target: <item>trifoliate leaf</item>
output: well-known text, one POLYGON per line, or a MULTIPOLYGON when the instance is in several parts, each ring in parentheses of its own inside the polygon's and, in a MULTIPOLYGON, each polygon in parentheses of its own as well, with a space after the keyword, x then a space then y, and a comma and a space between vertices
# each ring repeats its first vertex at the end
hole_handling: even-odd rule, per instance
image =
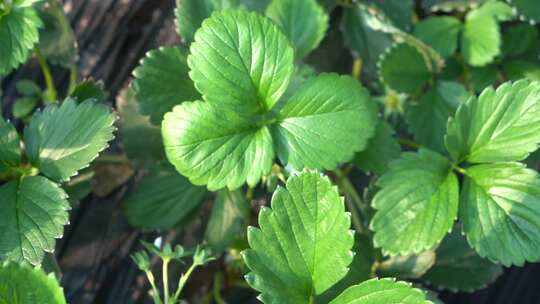
POLYGON ((163 171, 143 177, 136 188, 127 198, 124 204, 127 217, 131 225, 147 230, 154 230, 165 231, 172 228, 181 221, 192 211, 199 206, 207 192, 205 188, 193 186, 186 178, 171 170, 163 170, 163 171))
POLYGON ((72 98, 75 99, 79 102, 82 102, 89 99, 93 99, 97 102, 103 102, 107 100, 109 93, 105 90, 104 85, 102 81, 96 81, 91 79, 87 79, 82 81, 75 85, 72 92, 68 95, 72 98))
POLYGON ((284 0, 273 0, 267 8, 266 15, 279 25, 292 44, 295 50, 297 60, 304 57, 317 47, 323 38, 328 27, 328 16, 322 7, 318 4, 316 0, 298 0, 294 1, 284 0))
POLYGON ((407 122, 416 142, 440 153, 445 153, 444 137, 449 117, 453 116, 459 105, 468 99, 471 96, 461 84, 453 82, 440 81, 420 98, 419 102, 410 106, 407 110, 406 116, 407 122))
POLYGON ((240 233, 245 231, 245 228, 249 220, 250 210, 250 205, 245 196, 241 191, 237 190, 233 191, 225 190, 221 190, 217 194, 206 229, 205 235, 205 239, 213 253, 221 253, 231 244, 240 233))
POLYGON ((377 121, 375 105, 371 100, 366 90, 361 87, 357 81, 350 77, 333 74, 321 74, 321 75, 305 82, 279 111, 278 122, 272 129, 276 146, 276 151, 281 161, 296 168, 333 169, 339 163, 348 161, 353 157, 355 152, 362 151, 366 146, 368 141, 374 134, 377 121))
POLYGON ((113 137, 114 128, 113 124, 116 118, 109 107, 101 104, 96 104, 90 99, 79 104, 74 100, 69 98, 59 106, 50 105, 42 112, 34 114, 31 122, 24 131, 28 158, 43 174, 58 182, 67 180, 81 169, 89 165, 91 161, 97 157, 98 153, 107 147, 108 143, 113 137))
POLYGON ((369 140, 367 148, 364 151, 357 153, 354 160, 356 165, 362 170, 366 172, 371 172, 380 175, 388 170, 388 165, 390 161, 400 156, 401 150, 400 145, 394 137, 394 131, 390 125, 384 120, 380 120, 377 126, 374 136, 369 140))
POLYGON ((507 0, 518 12, 520 15, 534 23, 540 22, 540 5, 539 7, 537 1, 533 0, 507 0))
POLYGON ((43 22, 44 26, 40 32, 39 47, 40 51, 47 59, 51 63, 68 68, 78 60, 78 49, 75 35, 71 27, 70 22, 63 9, 63 5, 58 0, 48 0, 43 6, 40 11, 40 16, 43 22))
POLYGON ((247 275, 246 280, 255 289, 261 292, 260 300, 265 303, 309 303, 313 297, 322 293, 344 277, 353 258, 351 251, 353 244, 353 236, 350 230, 350 218, 345 212, 344 203, 337 190, 326 177, 322 177, 318 172, 304 172, 299 175, 290 177, 285 188, 278 188, 272 198, 271 209, 265 207, 260 211, 259 218, 260 229, 251 227, 248 231, 249 249, 243 252, 244 261, 252 272, 247 275))
POLYGON ((263 175, 270 171, 274 156, 273 141, 269 130, 267 126, 260 127, 256 125, 250 117, 218 106, 207 102, 197 101, 183 104, 175 107, 172 112, 167 113, 162 124, 163 141, 168 159, 182 175, 187 176, 194 185, 207 185, 208 189, 215 190, 225 187, 232 189, 238 188, 247 181, 248 185, 255 185, 263 175))
POLYGON ((31 80, 25 79, 23 79, 16 82, 16 89, 18 93, 24 96, 38 97, 42 95, 42 91, 39 85, 35 82, 31 80))
POLYGON ((26 61, 30 52, 38 42, 39 38, 39 28, 43 25, 37 14, 36 10, 26 1, 14 1, 6 15, 0 12, 0 76, 7 74, 13 69, 18 67, 22 63, 26 61))
POLYGON ((383 83, 392 89, 404 93, 412 94, 418 90, 430 79, 431 75, 430 71, 422 54, 416 48, 404 43, 400 43, 388 49, 386 53, 381 56, 378 63, 379 67, 379 75, 383 83))
POLYGON ((16 129, 11 123, 7 122, 0 116, 0 171, 2 171, 4 167, 14 166, 18 166, 21 160, 21 151, 20 147, 19 136, 16 129))
POLYGON ((540 83, 522 80, 515 82, 508 82, 498 87, 496 91, 492 88, 486 88, 478 98, 473 97, 460 106, 454 118, 449 120, 447 134, 445 139, 448 150, 455 160, 466 160, 473 163, 496 162, 523 160, 532 152, 536 150, 540 141, 540 118, 537 114, 540 110, 540 83))
POLYGON ((69 218, 67 211, 70 207, 65 192, 55 183, 41 176, 32 176, 7 183, 0 187, 0 196, 2 200, 3 210, 0 214, 0 260, 10 260, 18 262, 26 261, 35 265, 40 264, 44 256, 44 252, 53 252, 55 245, 55 238, 61 237, 69 218))
POLYGON ((473 10, 468 14, 467 18, 486 17, 493 18, 498 21, 508 21, 514 18, 515 15, 513 9, 507 4, 501 1, 495 0, 493 1, 486 1, 478 8, 473 10))
POLYGON ((458 38, 462 25, 458 19, 448 16, 437 16, 433 17, 429 17, 416 24, 414 30, 414 35, 435 49, 443 57, 448 57, 455 53, 458 45, 458 38))
POLYGON ((133 82, 133 88, 136 94, 136 99, 139 104, 139 110, 141 114, 150 116, 151 122, 157 125, 160 124, 164 114, 171 110, 175 106, 185 101, 189 101, 199 99, 200 95, 196 90, 193 83, 188 75, 189 69, 187 65, 187 51, 176 47, 163 47, 147 53, 145 58, 141 62, 140 66, 135 69, 133 73, 135 78, 133 82))
POLYGON ((466 169, 466 177, 460 199, 460 219, 463 224, 463 229, 471 246, 477 251, 479 255, 507 266, 514 265, 522 266, 526 261, 537 262, 540 258, 540 180, 536 172, 519 163, 498 163, 492 164, 477 165, 466 169))
POLYGON ((361 58, 364 66, 363 70, 365 70, 372 75, 376 75, 377 68, 376 65, 378 59, 391 44, 391 38, 384 33, 374 30, 366 24, 361 8, 357 6, 354 6, 346 9, 342 18, 341 29, 346 43, 356 56, 361 58))
POLYGON ((503 62, 502 68, 505 75, 509 80, 517 80, 525 78, 535 81, 540 81, 540 65, 536 62, 532 62, 521 60, 514 60, 510 61, 503 62))
POLYGON ((26 264, 6 263, 0 266, 0 299, 2 303, 17 304, 31 304, 35 303, 46 304, 66 304, 63 291, 53 274, 47 275, 41 268, 34 268, 26 264))
POLYGON ((508 28, 503 34, 503 40, 502 51, 505 56, 514 56, 522 54, 532 47, 537 40, 539 35, 537 28, 533 26, 528 24, 521 23, 508 28))
POLYGON ((390 257, 383 261, 378 265, 376 270, 379 277, 396 277, 402 279, 415 279, 419 278, 423 275, 435 264, 436 256, 434 251, 429 250, 418 254, 402 256, 396 256, 390 257))
POLYGON ((377 211, 371 222, 371 228, 375 231, 374 244, 385 252, 392 255, 404 255, 421 252, 432 247, 440 241, 451 229, 458 212, 458 179, 451 170, 451 164, 445 157, 426 149, 420 149, 417 153, 407 152, 390 164, 390 168, 376 183, 382 188, 375 196, 373 200, 373 206, 377 211))
POLYGON ((161 129, 150 122, 149 117, 143 116, 137 112, 137 103, 132 89, 127 89, 121 93, 117 99, 117 109, 120 117, 119 124, 119 133, 126 155, 136 167, 151 169, 161 162, 166 162, 161 133, 161 129))
POLYGON ((421 279, 441 289, 449 289, 455 291, 471 291, 482 288, 495 280, 498 276, 502 274, 502 267, 480 257, 476 253, 469 245, 458 229, 454 228, 453 232, 445 237, 441 244, 436 251, 437 258, 435 264, 421 279))
POLYGON ((480 15, 471 17, 468 15, 466 19, 463 32, 461 36, 461 52, 466 62, 473 66, 483 66, 494 61, 495 57, 500 54, 501 36, 498 23, 493 17, 480 15))
POLYGON ((221 106, 238 107, 249 113, 258 113, 269 110, 279 99, 285 91, 293 75, 294 69, 293 63, 294 53, 287 38, 272 21, 257 14, 241 10, 238 11, 215 12, 211 18, 205 20, 202 26, 196 33, 195 40, 191 46, 191 53, 188 57, 188 64, 191 69, 190 76, 195 83, 196 88, 201 92, 205 101, 221 106))
POLYGON ((424 292, 418 289, 412 287, 410 283, 403 282, 388 278, 382 279, 376 279, 376 278, 364 282, 358 285, 352 286, 328 304, 388 304, 392 303, 409 304, 428 304, 432 302, 426 300, 426 296, 424 292))

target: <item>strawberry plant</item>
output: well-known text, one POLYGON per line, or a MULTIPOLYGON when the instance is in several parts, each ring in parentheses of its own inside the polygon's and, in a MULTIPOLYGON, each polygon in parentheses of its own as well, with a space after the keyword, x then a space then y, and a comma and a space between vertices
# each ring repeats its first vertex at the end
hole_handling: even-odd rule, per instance
MULTIPOLYGON (((437 291, 470 292, 490 286, 506 268, 540 261, 540 181, 538 161, 540 137, 540 50, 538 5, 532 0, 417 1, 267 0, 177 0, 175 12, 170 12, 180 43, 151 49, 133 71, 133 79, 117 99, 119 137, 115 150, 126 154, 104 154, 101 159, 123 164, 136 172, 118 183, 130 185, 118 193, 129 225, 143 231, 142 250, 131 253, 132 261, 146 278, 148 292, 137 293, 156 303, 245 303, 255 298, 264 303, 376 303, 442 303, 437 291)), ((91 80, 77 82, 77 43, 59 1, 0 0, 0 75, 6 75, 34 57, 42 70, 43 83, 27 79, 16 82, 17 97, 10 101, 11 114, 0 116, 0 200, 4 205, 0 219, 0 300, 27 303, 45 298, 51 303, 65 303, 63 292, 53 275, 55 239, 61 237, 69 218, 68 210, 92 190, 86 176, 94 174, 89 165, 114 137, 116 115, 106 104, 107 96, 102 86, 91 80), (66 89, 58 90, 49 64, 72 74, 66 89), (35 287, 28 291, 16 283, 23 280, 35 287)))

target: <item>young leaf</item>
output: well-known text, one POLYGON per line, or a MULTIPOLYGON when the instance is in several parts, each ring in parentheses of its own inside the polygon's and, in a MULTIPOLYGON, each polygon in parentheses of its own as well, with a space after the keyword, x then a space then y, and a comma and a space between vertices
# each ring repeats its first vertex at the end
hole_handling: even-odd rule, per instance
POLYGON ((236 236, 242 231, 244 231, 246 225, 249 219, 250 211, 250 204, 246 199, 245 194, 238 190, 230 191, 225 189, 218 192, 206 229, 205 238, 213 253, 221 253, 234 241, 236 236))
POLYGON ((461 234, 459 229, 454 228, 453 232, 445 237, 441 244, 436 251, 437 258, 435 264, 421 279, 441 289, 445 289, 467 291, 471 291, 482 288, 495 280, 498 276, 502 274, 502 267, 480 257, 476 253, 468 244, 466 240, 461 234))
POLYGON ((386 53, 381 56, 378 63, 379 69, 379 75, 383 83, 394 90, 405 93, 412 94, 418 90, 428 81, 431 76, 426 60, 420 52, 416 48, 404 43, 400 43, 388 49, 386 53))
POLYGON ((461 52, 466 62, 473 66, 484 66, 489 63, 491 63, 500 52, 501 36, 498 23, 495 18, 481 14, 477 16, 469 14, 466 18, 463 32, 461 36, 461 52))
POLYGON ((457 178, 451 170, 451 164, 445 157, 426 149, 420 149, 417 153, 407 152, 402 154, 401 158, 392 162, 389 169, 376 183, 382 188, 375 196, 373 200, 373 206, 377 211, 371 222, 371 228, 375 231, 374 244, 385 252, 392 255, 404 255, 421 252, 432 247, 440 241, 451 229, 458 212, 458 183, 457 178))
POLYGON ((435 49, 444 58, 448 57, 455 53, 458 45, 458 38, 462 25, 458 19, 448 16, 437 16, 433 17, 429 17, 416 24, 414 31, 414 35, 435 49))
POLYGON ((48 275, 40 268, 34 268, 26 264, 4 263, 0 268, 0 297, 2 303, 21 304, 32 303, 53 304, 66 304, 64 293, 58 282, 52 274, 48 275))
POLYGON ((374 134, 377 121, 375 106, 368 94, 353 78, 334 74, 322 74, 317 77, 306 81, 279 111, 278 122, 273 126, 272 131, 276 145, 276 151, 281 161, 298 169, 306 168, 325 169, 334 169, 338 163, 350 160, 355 152, 362 151, 366 146, 368 141, 374 134))
POLYGON ((90 99, 79 104, 74 100, 69 98, 59 106, 50 105, 42 113, 36 113, 24 133, 28 157, 32 164, 36 165, 43 174, 54 180, 59 182, 67 180, 81 169, 89 165, 91 161, 97 157, 98 153, 107 147, 107 143, 113 138, 115 116, 109 107, 100 104, 96 104, 90 99))
POLYGON ((0 116, 0 172, 3 167, 12 166, 18 166, 21 160, 21 153, 19 140, 19 136, 16 129, 11 123, 7 122, 0 116))
POLYGON ((260 298, 263 303, 309 303, 314 296, 322 293, 346 275, 348 266, 354 257, 350 251, 353 245, 353 235, 350 230, 350 216, 345 213, 344 203, 337 190, 326 177, 322 177, 319 173, 305 171, 299 175, 290 177, 285 188, 278 188, 272 197, 271 208, 264 208, 260 211, 259 218, 260 229, 251 227, 248 232, 249 249, 243 252, 244 261, 252 272, 246 276, 247 282, 255 289, 261 292, 260 298))
POLYGON ((322 7, 318 4, 316 0, 298 0, 294 1, 284 0, 273 0, 267 8, 266 15, 279 25, 291 42, 295 49, 296 59, 301 59, 307 55, 316 48, 323 38, 328 27, 328 16, 322 7))
POLYGON ((387 304, 391 303, 410 304, 428 304, 432 302, 426 300, 426 296, 424 292, 418 289, 414 288, 408 283, 388 278, 384 279, 376 279, 376 278, 364 282, 358 285, 352 286, 328 304, 387 304))
POLYGON ((39 97, 29 96, 25 96, 23 97, 17 98, 14 103, 12 109, 13 117, 21 119, 21 118, 25 118, 28 116, 33 112, 39 101, 39 97))
POLYGON ((463 229, 471 246, 477 251, 479 255, 507 266, 514 265, 522 266, 526 261, 535 262, 540 260, 540 180, 536 172, 519 163, 497 163, 473 166, 467 169, 466 177, 460 199, 460 218, 463 224, 463 229))
POLYGON ((0 10, 0 76, 7 74, 13 69, 16 68, 27 60, 30 51, 37 43, 39 39, 39 29, 42 25, 42 23, 33 7, 31 6, 34 1, 13 1, 6 15, 0 10))
POLYGON ((419 102, 408 107, 406 114, 406 119, 410 129, 414 136, 415 141, 440 153, 446 153, 446 149, 444 143, 444 136, 446 133, 447 124, 449 117, 453 116, 456 110, 460 104, 465 102, 471 96, 461 84, 454 82, 439 81, 420 98, 419 102))
POLYGON ((154 230, 165 231, 173 227, 187 216, 192 211, 198 207, 207 193, 205 188, 191 185, 186 178, 171 170, 162 170, 156 174, 152 174, 145 176, 134 190, 127 198, 124 204, 127 217, 131 225, 142 228, 146 230, 154 230))
POLYGON ((465 160, 474 163, 516 161, 525 159, 530 153, 537 149, 540 139, 540 118, 537 114, 540 110, 540 83, 522 80, 515 82, 506 82, 495 90, 487 87, 478 98, 473 97, 459 107, 455 116, 448 123, 447 134, 445 139, 448 150, 455 160, 465 160))
POLYGON ((89 99, 92 99, 99 103, 106 101, 108 97, 108 93, 105 89, 102 81, 97 81, 90 79, 86 79, 76 84, 69 96, 70 97, 77 100, 78 102, 82 102, 89 99))
POLYGON ((519 14, 534 23, 540 22, 540 6, 538 6, 538 3, 534 0, 508 0, 509 3, 517 10, 519 14))
POLYGON ((387 171, 389 162, 394 159, 399 157, 401 152, 401 148, 394 136, 394 131, 390 125, 384 120, 380 120, 378 124, 374 136, 370 139, 366 149, 356 154, 354 161, 357 166, 362 170, 366 172, 372 172, 378 175, 380 175, 387 171))
POLYGON ((294 57, 294 52, 285 36, 281 31, 272 21, 257 14, 240 11, 215 12, 211 18, 205 20, 202 26, 197 32, 188 57, 188 64, 191 69, 190 76, 198 90, 202 93, 204 100, 217 106, 239 107, 250 113, 258 113, 269 110, 279 99, 285 91, 293 75, 294 69, 293 61, 294 57))
POLYGON ((78 60, 78 50, 76 38, 68 18, 64 12, 62 4, 57 0, 50 0, 45 3, 40 11, 40 16, 43 21, 44 26, 40 33, 39 49, 49 62, 68 68, 78 60))
POLYGON ((379 277, 397 277, 401 279, 415 279, 419 278, 423 275, 435 264, 436 258, 435 252, 431 250, 425 251, 418 254, 410 255, 389 257, 389 258, 381 262, 377 267, 376 272, 379 277))
POLYGON ((274 155, 272 137, 267 126, 260 127, 256 125, 250 117, 222 107, 207 102, 197 101, 184 103, 174 108, 172 112, 166 113, 162 126, 163 140, 167 157, 181 174, 188 177, 193 184, 198 185, 207 184, 208 189, 213 191, 225 187, 232 189, 238 188, 247 181, 248 185, 255 185, 260 179, 262 175, 270 171, 274 155))
POLYGON ((4 211, 0 213, 0 260, 10 260, 18 262, 26 261, 35 265, 40 264, 44 256, 44 252, 52 252, 55 247, 55 239, 62 236, 64 228, 68 221, 68 215, 67 211, 70 207, 65 192, 55 183, 41 176, 32 176, 7 183, 0 187, 0 194, 4 211))
POLYGON ((177 47, 163 47, 158 49, 148 52, 137 68, 133 72, 134 77, 133 86, 139 106, 139 112, 144 115, 149 115, 152 123, 158 125, 160 124, 165 113, 169 112, 173 107, 185 101, 189 101, 199 99, 200 95, 196 90, 193 83, 188 75, 189 69, 187 65, 187 52, 177 47))

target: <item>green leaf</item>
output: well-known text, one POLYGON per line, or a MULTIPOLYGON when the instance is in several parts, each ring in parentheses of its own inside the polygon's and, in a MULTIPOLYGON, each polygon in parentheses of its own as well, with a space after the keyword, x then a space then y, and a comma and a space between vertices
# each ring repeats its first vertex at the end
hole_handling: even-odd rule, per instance
POLYGON ((214 203, 206 229, 205 238, 213 253, 222 253, 228 246, 232 244, 236 237, 243 232, 249 220, 250 212, 250 205, 245 196, 240 190, 235 191, 221 190, 218 193, 214 203))
POLYGON ((540 6, 538 6, 538 3, 534 0, 508 0, 508 1, 518 12, 521 16, 529 20, 534 23, 540 22, 540 6))
POLYGON ((78 58, 78 48, 75 35, 71 27, 70 22, 63 9, 63 5, 58 0, 48 0, 40 11, 40 16, 43 22, 44 26, 40 32, 39 47, 40 51, 47 59, 51 63, 68 68, 77 62, 78 58))
POLYGON ((370 0, 369 2, 379 8, 389 19, 392 23, 394 25, 400 29, 406 31, 410 28, 413 18, 413 0, 388 1, 370 0))
POLYGON ((515 82, 508 82, 498 87, 496 91, 492 88, 486 88, 478 98, 473 97, 460 106, 454 118, 449 120, 447 135, 445 139, 448 150, 455 160, 466 160, 473 163, 496 162, 523 160, 532 152, 536 150, 540 141, 540 118, 537 114, 540 110, 540 83, 522 80, 515 82))
POLYGON ((502 274, 502 267, 480 257, 476 253, 469 245, 458 229, 454 228, 453 232, 445 237, 441 244, 436 251, 437 258, 435 264, 421 279, 440 289, 448 289, 454 291, 471 291, 485 287, 494 281, 498 276, 502 274))
POLYGON ((538 29, 531 25, 521 23, 508 28, 503 34, 503 42, 502 51, 505 56, 514 56, 519 55, 524 53, 532 47, 533 47, 539 36, 538 29))
POLYGON ((162 124, 163 140, 167 157, 181 174, 188 177, 194 185, 207 185, 208 189, 212 191, 225 187, 232 189, 238 188, 247 181, 248 184, 254 186, 262 176, 270 171, 274 155, 272 137, 267 126, 260 127, 254 124, 253 120, 248 117, 231 110, 206 102, 197 101, 195 102, 187 102, 175 107, 172 112, 167 113, 162 124))
POLYGON ((383 261, 378 265, 376 270, 379 277, 396 277, 402 279, 415 279, 419 278, 423 275, 435 264, 436 258, 435 252, 430 250, 431 251, 425 251, 416 255, 397 256, 391 257, 383 261))
POLYGON ((11 123, 7 122, 0 116, 0 172, 4 166, 18 166, 21 160, 21 151, 20 147, 19 136, 16 129, 11 123))
POLYGON ((497 66, 494 64, 490 64, 480 67, 470 67, 469 71, 470 73, 470 78, 469 80, 475 92, 479 93, 483 91, 487 87, 496 85, 499 72, 497 66))
POLYGON ((28 116, 33 112, 39 101, 39 97, 29 96, 25 96, 16 99, 13 105, 12 111, 15 118, 24 118, 28 116))
POLYGON ((209 17, 214 9, 212 3, 208 0, 176 0, 176 5, 175 14, 178 34, 186 44, 193 42, 195 32, 200 26, 203 20, 209 17))
POLYGON ((486 17, 493 18, 498 21, 508 21, 514 18, 515 15, 513 9, 507 4, 502 1, 494 0, 489 1, 485 1, 479 8, 473 10, 468 14, 467 18, 486 17))
POLYGON ((53 252, 55 245, 55 239, 62 237, 64 227, 68 222, 69 217, 67 211, 70 207, 65 192, 55 183, 41 176, 34 176, 7 183, 0 187, 0 197, 2 197, 3 210, 0 214, 0 260, 10 260, 18 262, 26 261, 35 265, 40 264, 44 256, 44 252, 53 252))
POLYGON ((459 105, 468 99, 470 95, 460 83, 452 82, 440 81, 420 98, 418 103, 408 107, 406 114, 406 118, 407 122, 416 142, 440 153, 446 153, 446 149, 444 143, 444 136, 446 133, 447 124, 449 117, 453 116, 459 105))
POLYGON ((24 132, 28 158, 45 175, 58 182, 67 180, 81 169, 89 165, 91 161, 97 157, 98 153, 107 147, 109 141, 113 138, 114 124, 116 118, 109 107, 101 104, 96 104, 90 99, 79 104, 74 100, 69 98, 59 106, 50 105, 42 112, 34 114, 31 122, 27 127, 24 132))
POLYGON ((155 174, 150 174, 142 178, 137 187, 129 195, 124 203, 126 214, 130 224, 147 230, 154 230, 165 231, 172 228, 186 217, 192 211, 200 205, 207 192, 204 187, 197 187, 190 184, 186 178, 178 174, 172 170, 163 170, 155 174))
POLYGON ((39 38, 39 28, 43 25, 36 12, 28 3, 22 2, 15 2, 7 15, 0 14, 0 76, 5 75, 15 68, 26 61, 30 52, 38 42, 39 38))
POLYGON ((466 62, 473 66, 483 66, 494 61, 495 57, 500 54, 501 36, 498 23, 493 17, 483 15, 475 16, 468 15, 466 19, 463 32, 461 36, 461 52, 466 62))
POLYGON ((278 122, 272 127, 277 153, 281 161, 297 169, 301 169, 305 167, 315 169, 333 169, 340 163, 351 160, 355 153, 364 150, 368 141, 374 134, 377 121, 375 105, 370 99, 368 92, 353 78, 334 74, 322 74, 318 77, 307 80, 279 111, 278 122))
POLYGON ((404 93, 412 94, 421 89, 431 76, 430 71, 422 54, 415 48, 405 43, 401 43, 395 45, 388 49, 380 58, 378 63, 379 69, 379 75, 383 83, 392 89, 404 93))
POLYGON ((2 303, 17 304, 30 304, 34 303, 49 304, 66 304, 63 291, 53 274, 48 275, 40 268, 34 268, 24 264, 6 263, 0 266, 0 299, 2 303))
POLYGON ((429 17, 416 24, 414 30, 414 35, 435 49, 444 58, 448 57, 455 53, 458 45, 458 37, 462 27, 461 22, 456 18, 448 16, 435 16, 433 17, 429 17))
POLYGON ((72 98, 77 100, 78 102, 82 102, 89 99, 93 99, 97 102, 105 102, 107 99, 109 94, 105 89, 102 81, 96 81, 91 79, 87 79, 78 83, 73 90, 69 95, 72 98))
POLYGON ((367 148, 363 151, 356 154, 354 161, 357 166, 362 170, 366 172, 372 172, 378 175, 380 175, 387 171, 389 162, 399 156, 401 152, 401 147, 393 135, 395 133, 391 126, 385 120, 380 120, 377 126, 374 136, 369 141, 367 148))
POLYGON ((445 157, 426 149, 420 149, 417 153, 407 152, 390 164, 390 169, 378 180, 377 185, 382 188, 375 196, 373 200, 373 206, 377 211, 371 222, 371 228, 375 231, 374 240, 375 246, 382 247, 383 252, 393 255, 404 255, 421 252, 434 246, 450 231, 458 211, 458 179, 451 170, 451 163, 445 157))
POLYGON ((188 75, 189 69, 187 65, 187 51, 176 47, 163 47, 158 49, 148 52, 137 68, 133 72, 134 77, 133 86, 139 106, 140 113, 144 115, 149 115, 152 123, 159 125, 165 113, 169 112, 174 106, 186 101, 199 99, 200 95, 196 90, 193 83, 188 75))
POLYGON ((532 62, 521 60, 513 60, 504 62, 502 66, 504 73, 509 80, 518 80, 524 78, 535 81, 540 81, 540 65, 536 62, 532 62))
POLYGON ((290 177, 285 188, 278 188, 272 198, 271 209, 265 207, 260 211, 259 218, 260 229, 251 227, 248 232, 249 249, 243 252, 244 261, 251 271, 246 277, 247 282, 255 289, 261 292, 260 300, 265 303, 309 303, 313 296, 321 294, 346 275, 353 256, 350 250, 353 245, 353 235, 350 230, 350 216, 345 212, 344 203, 337 190, 326 177, 322 177, 316 172, 304 172, 299 175, 290 177))
POLYGON ((460 200, 460 218, 463 224, 463 229, 469 243, 482 257, 486 257, 495 262, 501 263, 506 266, 515 265, 522 266, 526 261, 535 262, 540 261, 540 180, 536 172, 519 163, 497 163, 473 166, 467 169, 463 188, 460 200))
POLYGON ((346 9, 342 18, 341 29, 342 30, 345 42, 355 55, 356 56, 361 58, 365 67, 364 70, 366 70, 375 76, 377 69, 376 64, 378 59, 391 44, 391 40, 386 34, 374 30, 367 24, 362 11, 360 7, 354 5, 353 7, 346 9))
POLYGON ((195 83, 196 87, 202 94, 205 101, 221 106, 238 107, 249 113, 258 113, 269 110, 279 99, 285 91, 293 75, 294 69, 293 63, 294 53, 286 37, 272 21, 257 14, 240 11, 215 12, 210 19, 205 20, 201 28, 197 31, 194 43, 191 46, 191 53, 188 57, 188 64, 191 69, 190 76, 195 83))
POLYGON ((155 168, 157 164, 165 162, 166 160, 161 133, 161 129, 157 126, 151 123, 149 117, 140 115, 137 111, 137 103, 132 89, 125 89, 117 99, 117 108, 119 116, 119 133, 126 155, 137 167, 150 169, 155 168))
POLYGON ((418 289, 412 287, 410 283, 403 282, 388 278, 382 279, 375 278, 364 282, 358 285, 352 286, 328 304, 388 304, 392 303, 409 304, 428 304, 432 302, 426 300, 426 296, 424 292, 418 289))
POLYGON ((294 1, 284 0, 273 0, 268 7, 266 11, 266 15, 279 25, 294 47, 296 54, 296 60, 301 59, 307 55, 318 46, 325 34, 328 27, 328 16, 322 7, 318 4, 316 0, 298 0, 294 1))

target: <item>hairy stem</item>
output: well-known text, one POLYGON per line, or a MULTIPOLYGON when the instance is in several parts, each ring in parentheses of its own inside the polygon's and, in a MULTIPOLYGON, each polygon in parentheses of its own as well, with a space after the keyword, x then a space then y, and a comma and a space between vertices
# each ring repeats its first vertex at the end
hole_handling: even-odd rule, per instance
POLYGON ((357 233, 366 233, 368 230, 365 225, 366 221, 366 216, 368 207, 363 201, 346 174, 341 171, 337 171, 338 179, 337 183, 339 187, 344 193, 346 198, 345 200, 347 207, 351 213, 351 217, 353 225, 357 233))
POLYGON ((182 275, 179 281, 177 289, 174 295, 174 298, 175 302, 177 301, 187 281, 196 267, 197 267, 197 264, 192 264, 185 274, 182 275))
POLYGON ((68 90, 68 94, 74 93, 73 92, 77 84, 77 75, 78 71, 77 64, 72 64, 70 68, 70 73, 68 90))
POLYGON ((164 302, 165 304, 169 304, 169 292, 168 273, 168 265, 170 261, 167 257, 166 259, 163 259, 162 270, 162 278, 164 293, 164 302))
POLYGON ((46 83, 47 90, 45 98, 44 98, 46 103, 53 103, 57 102, 57 92, 53 80, 52 74, 50 68, 40 50, 36 47, 35 52, 36 56, 46 83))
POLYGON ((401 145, 416 149, 419 149, 423 146, 409 139, 405 138, 398 138, 397 140, 400 145, 401 143, 401 145))

